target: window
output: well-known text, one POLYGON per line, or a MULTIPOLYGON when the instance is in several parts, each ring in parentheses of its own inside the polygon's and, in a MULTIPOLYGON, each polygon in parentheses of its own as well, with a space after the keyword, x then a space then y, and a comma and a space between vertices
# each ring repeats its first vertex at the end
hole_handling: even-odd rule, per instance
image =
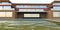
POLYGON ((12 17, 13 13, 12 15, 12 12, 4 12, 6 13, 6 17, 12 17))
POLYGON ((45 12, 44 9, 19 9, 19 12, 45 12))
POLYGON ((0 5, 0 9, 3 9, 2 5, 1 7, 0 5))
POLYGON ((0 17, 12 17, 12 12, 0 12, 1 16, 0 14, 0 17))
POLYGON ((53 17, 60 17, 60 12, 53 12, 53 17))
POLYGON ((11 3, 7 2, 2 2, 2 5, 11 5, 11 3))
POLYGON ((47 8, 47 6, 43 5, 16 5, 16 8, 47 8))
POLYGON ((53 5, 60 5, 60 3, 53 3, 53 5))
POLYGON ((12 6, 0 6, 0 10, 13 10, 15 9, 10 7, 12 6))
POLYGON ((52 10, 60 10, 60 6, 53 6, 52 10))
POLYGON ((50 10, 60 10, 60 8, 53 8, 50 10))
POLYGON ((2 6, 5 8, 11 8, 11 6, 2 6))
POLYGON ((1 1, 0 4, 1 6, 1 1))
POLYGON ((48 8, 46 6, 40 5, 38 6, 31 6, 31 8, 48 8))
POLYGON ((47 8, 47 6, 46 6, 41 5, 41 6, 38 7, 42 8, 47 8))
POLYGON ((0 17, 5 17, 5 12, 0 12, 1 16, 0 14, 0 17))
POLYGON ((16 8, 23 8, 23 5, 16 5, 16 8))

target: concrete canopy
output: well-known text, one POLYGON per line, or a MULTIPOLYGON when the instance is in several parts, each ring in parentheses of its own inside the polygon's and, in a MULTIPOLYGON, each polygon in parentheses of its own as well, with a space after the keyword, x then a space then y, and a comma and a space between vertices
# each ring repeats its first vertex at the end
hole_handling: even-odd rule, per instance
POLYGON ((25 4, 23 3, 28 4, 30 4, 28 3, 33 4, 48 4, 54 1, 55 0, 9 0, 13 3, 23 4, 21 3, 25 4))

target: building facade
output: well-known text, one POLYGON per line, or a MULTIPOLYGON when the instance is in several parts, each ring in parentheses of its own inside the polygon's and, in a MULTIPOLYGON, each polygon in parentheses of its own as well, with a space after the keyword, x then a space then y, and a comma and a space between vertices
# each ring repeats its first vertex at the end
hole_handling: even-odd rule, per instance
POLYGON ((0 0, 0 18, 15 18, 13 19, 20 18, 49 18, 50 19, 51 18, 60 17, 60 1, 59 0, 55 0, 55 1, 48 4, 41 4, 43 3, 39 4, 22 4, 12 3, 8 0, 0 0))

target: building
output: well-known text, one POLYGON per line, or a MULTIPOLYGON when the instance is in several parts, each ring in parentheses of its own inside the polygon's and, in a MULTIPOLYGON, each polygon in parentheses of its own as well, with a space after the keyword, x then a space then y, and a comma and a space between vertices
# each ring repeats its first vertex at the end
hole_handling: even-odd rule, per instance
POLYGON ((55 0, 52 5, 53 5, 51 9, 53 12, 53 19, 54 17, 59 18, 60 16, 60 0, 55 0))
POLYGON ((59 5, 60 1, 58 0, 56 0, 48 4, 49 3, 44 4, 40 3, 42 4, 18 4, 20 3, 16 4, 18 3, 13 3, 8 0, 0 0, 0 15, 1 13, 0 18, 10 18, 8 19, 12 18, 16 19, 14 18, 51 18, 60 17, 60 3, 59 5))
POLYGON ((8 0, 0 0, 0 18, 15 18, 15 9, 12 5, 12 3, 8 0))

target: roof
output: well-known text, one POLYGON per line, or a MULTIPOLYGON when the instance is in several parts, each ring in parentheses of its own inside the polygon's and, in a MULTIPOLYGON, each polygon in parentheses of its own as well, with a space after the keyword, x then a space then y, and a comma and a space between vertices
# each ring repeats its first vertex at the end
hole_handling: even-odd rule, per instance
POLYGON ((60 0, 53 0, 56 1, 60 1, 60 0))
POLYGON ((0 0, 2 2, 9 2, 9 0, 0 0))
POLYGON ((20 4, 49 4, 55 0, 9 0, 13 3, 20 4))

